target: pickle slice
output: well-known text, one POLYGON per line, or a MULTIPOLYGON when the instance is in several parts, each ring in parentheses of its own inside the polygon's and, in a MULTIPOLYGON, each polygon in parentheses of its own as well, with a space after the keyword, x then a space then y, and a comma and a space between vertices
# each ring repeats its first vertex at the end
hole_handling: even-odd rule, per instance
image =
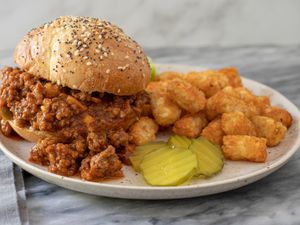
POLYGON ((144 145, 137 146, 135 150, 131 156, 129 158, 133 167, 134 170, 138 172, 140 171, 140 164, 142 161, 145 155, 151 152, 160 148, 165 147, 167 146, 165 142, 161 141, 157 142, 154 142, 148 143, 144 145))
POLYGON ((221 148, 218 146, 213 144, 206 139, 202 137, 197 139, 193 139, 192 144, 191 144, 189 149, 197 155, 198 162, 198 166, 197 175, 203 175, 206 177, 210 177, 221 171, 225 162, 223 161, 224 157, 221 148))
POLYGON ((11 111, 10 111, 8 107, 2 107, 1 110, 1 115, 4 120, 9 120, 13 119, 13 115, 11 111))
POLYGON ((188 138, 184 136, 177 135, 173 135, 169 138, 168 143, 171 146, 173 146, 181 148, 185 148, 188 149, 192 142, 191 139, 188 138))
POLYGON ((143 174, 144 178, 148 184, 158 186, 173 186, 178 185, 183 183, 192 177, 196 173, 198 164, 196 155, 191 151, 187 149, 177 148, 172 149, 168 147, 164 147, 150 153, 145 156, 140 166, 143 174))
POLYGON ((223 152, 220 146, 216 144, 201 136, 196 139, 196 140, 200 142, 206 147, 211 149, 213 151, 223 160, 224 160, 224 157, 223 152))
POLYGON ((146 57, 148 58, 148 60, 150 67, 151 71, 150 76, 150 80, 153 81, 155 80, 156 74, 156 69, 154 64, 151 58, 150 57, 146 57))

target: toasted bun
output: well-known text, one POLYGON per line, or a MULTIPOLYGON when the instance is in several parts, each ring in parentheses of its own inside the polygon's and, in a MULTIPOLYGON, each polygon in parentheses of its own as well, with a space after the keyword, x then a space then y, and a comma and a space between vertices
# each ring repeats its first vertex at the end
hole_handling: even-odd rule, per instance
POLYGON ((53 133, 42 131, 33 130, 31 129, 18 127, 14 122, 15 121, 9 120, 11 121, 8 121, 10 125, 14 130, 17 134, 26 140, 30 141, 31 142, 36 142, 41 138, 50 137, 59 140, 59 137, 57 136, 53 133))
POLYGON ((144 89, 150 80, 150 67, 147 58, 138 44, 124 33, 121 29, 111 23, 94 18, 64 16, 31 31, 26 35, 16 47, 14 57, 16 62, 23 70, 34 75, 64 86, 86 92, 92 92, 94 91, 111 93, 117 95, 132 95, 144 89))

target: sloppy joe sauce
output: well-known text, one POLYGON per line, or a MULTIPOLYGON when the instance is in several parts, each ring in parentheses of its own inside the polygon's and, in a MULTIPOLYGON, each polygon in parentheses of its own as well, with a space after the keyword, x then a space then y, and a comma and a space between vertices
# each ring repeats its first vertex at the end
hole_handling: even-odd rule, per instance
MULTIPOLYGON (((135 147, 128 132, 128 128, 141 116, 149 115, 150 109, 149 99, 146 93, 142 92, 132 96, 118 96, 110 94, 90 93, 92 94, 85 93, 58 85, 36 77, 17 68, 10 68, 8 67, 1 70, 2 82, 0 89, 0 107, 2 111, 11 113, 11 119, 13 119, 17 126, 36 130, 49 132, 50 135, 46 138, 40 139, 31 150, 29 160, 35 163, 46 166, 50 172, 66 176, 72 176, 79 173, 82 179, 97 181, 105 178, 122 177, 122 163, 128 163, 128 157, 135 147)), ((1 123, 1 129, 5 135, 10 135, 12 130, 6 120, 8 118, 2 118, 1 123)))

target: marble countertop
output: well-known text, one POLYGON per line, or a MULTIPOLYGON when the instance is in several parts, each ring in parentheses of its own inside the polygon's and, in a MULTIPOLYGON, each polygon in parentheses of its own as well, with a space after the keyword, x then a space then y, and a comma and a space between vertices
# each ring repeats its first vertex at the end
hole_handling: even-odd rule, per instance
MULTIPOLYGON (((215 224, 222 225, 230 224, 257 225, 269 224, 276 225, 300 224, 300 151, 298 151, 286 165, 273 174, 255 183, 233 191, 210 196, 190 199, 158 201, 128 200, 99 197, 80 193, 64 189, 36 178, 27 173, 24 174, 30 223, 34 225, 41 224, 45 225, 64 224, 80 225, 85 224, 91 225, 96 224, 149 225, 171 224, 175 225, 179 224, 196 225, 200 224, 211 225, 215 224)), ((227 66, 234 66, 238 68, 243 76, 253 79, 275 88, 300 107, 300 46, 287 47, 265 46, 254 47, 217 48, 213 47, 199 48, 171 48, 149 49, 145 51, 158 63, 175 63, 197 65, 209 68, 217 68, 227 66)))
POLYGON ((241 1, 235 0, 220 0, 216 1, 202 0, 187 0, 183 1, 165 0, 153 0, 149 1, 133 0, 128 1, 120 0, 90 0, 86 1, 76 0, 45 0, 41 1, 33 0, 20 1, 16 0, 0 0, 0 27, 4 32, 0 44, 0 49, 9 46, 14 46, 28 30, 62 15, 93 16, 113 22, 121 27, 139 43, 143 46, 151 47, 168 46, 195 46, 218 45, 224 46, 271 43, 276 44, 300 44, 300 1, 294 0, 285 1, 279 0, 245 0, 241 1))

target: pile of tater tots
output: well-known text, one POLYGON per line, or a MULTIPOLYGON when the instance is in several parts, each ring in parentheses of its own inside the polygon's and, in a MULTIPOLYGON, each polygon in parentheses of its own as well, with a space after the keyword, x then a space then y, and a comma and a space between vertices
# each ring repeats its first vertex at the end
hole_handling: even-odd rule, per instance
MULTIPOLYGON (((226 159, 235 160, 244 160, 256 162, 265 162, 267 157, 267 147, 272 147, 278 145, 283 139, 287 130, 291 125, 293 119, 289 112, 284 109, 278 107, 272 106, 268 96, 256 96, 249 90, 243 86, 238 71, 234 68, 225 68, 218 70, 209 70, 201 72, 190 72, 183 74, 175 72, 165 72, 158 75, 154 81, 147 86, 146 91, 150 96, 152 113, 155 121, 148 120, 148 122, 156 132, 158 128, 153 124, 156 123, 161 130, 165 127, 172 127, 172 131, 176 134, 194 138, 201 136, 206 138, 212 142, 221 146, 226 159)), ((154 139, 156 135, 153 135, 149 138, 154 139)), ((140 121, 146 123, 147 121, 140 121)))

